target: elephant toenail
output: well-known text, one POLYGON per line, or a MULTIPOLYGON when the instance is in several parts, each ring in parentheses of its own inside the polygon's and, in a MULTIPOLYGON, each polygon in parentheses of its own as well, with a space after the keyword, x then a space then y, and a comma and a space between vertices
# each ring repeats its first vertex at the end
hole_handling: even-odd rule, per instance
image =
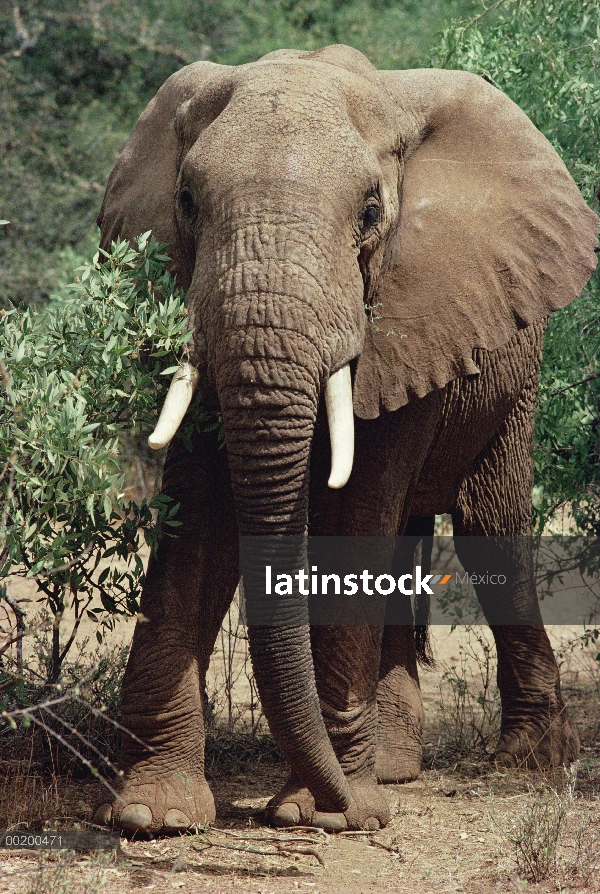
POLYGON ((119 818, 119 825, 123 830, 131 832, 147 830, 152 824, 152 813, 149 807, 143 804, 129 804, 122 811, 119 818))
POLYGON ((311 825, 315 827, 320 828, 328 832, 340 832, 347 829, 347 821, 344 813, 326 813, 315 811, 312 818, 311 825))
POLYGON ((272 812, 271 816, 273 825, 281 828, 300 825, 300 808, 294 803, 290 802, 279 806, 272 812))
POLYGON ((192 825, 191 821, 184 812, 178 809, 173 808, 166 811, 164 819, 163 826, 166 831, 185 831, 192 825))
POLYGON ((103 825, 107 826, 111 825, 112 819, 112 805, 109 803, 102 803, 96 810, 93 817, 92 822, 98 825, 103 825))
POLYGON ((370 817, 363 823, 363 829, 366 831, 376 831, 380 829, 380 823, 378 819, 374 817, 370 817))

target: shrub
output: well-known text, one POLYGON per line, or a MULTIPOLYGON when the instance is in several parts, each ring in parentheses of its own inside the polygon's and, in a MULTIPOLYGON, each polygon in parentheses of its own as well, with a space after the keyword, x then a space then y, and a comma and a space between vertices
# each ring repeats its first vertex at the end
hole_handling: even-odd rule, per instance
MULTIPOLYGON (((52 655, 47 679, 55 683, 84 613, 98 623, 97 638, 101 642, 103 626, 113 627, 115 615, 137 613, 143 574, 140 532, 151 547, 163 536, 175 534, 177 507, 163 494, 136 504, 123 489, 123 474, 120 468, 120 437, 127 431, 151 432, 171 374, 184 354, 190 337, 182 294, 166 269, 168 259, 157 242, 146 233, 135 248, 123 242, 115 244, 111 254, 79 270, 78 281, 44 312, 1 310, 0 367, 5 396, 0 406, 0 492, 3 510, 0 519, 0 581, 12 572, 35 579, 41 598, 54 617, 52 655), (59 642, 59 621, 69 604, 75 608, 75 625, 65 645, 59 642)), ((193 423, 183 427, 182 437, 189 436, 191 426, 208 423, 197 397, 193 423)))

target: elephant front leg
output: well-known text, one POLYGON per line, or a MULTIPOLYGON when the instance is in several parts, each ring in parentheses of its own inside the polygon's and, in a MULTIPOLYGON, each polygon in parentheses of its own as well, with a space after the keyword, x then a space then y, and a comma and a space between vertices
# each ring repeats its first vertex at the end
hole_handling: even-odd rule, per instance
POLYGON ((177 517, 182 523, 175 537, 165 537, 150 561, 141 603, 142 617, 137 623, 122 690, 122 723, 125 729, 119 763, 123 775, 116 785, 118 797, 99 806, 93 821, 102 824, 111 824, 126 831, 177 832, 215 820, 214 800, 204 776, 204 738, 203 695, 207 668, 216 636, 238 581, 237 535, 224 462, 205 437, 198 439, 193 453, 176 443, 168 454, 162 490, 181 504, 177 517))
POLYGON ((335 833, 348 828, 377 829, 389 823, 390 811, 383 794, 377 786, 375 775, 375 748, 377 721, 376 678, 374 671, 379 665, 382 628, 364 625, 342 627, 314 627, 311 631, 314 665, 321 710, 329 738, 349 784, 353 799, 352 810, 345 814, 319 812, 312 796, 296 776, 292 775, 283 789, 271 801, 267 809, 267 819, 276 826, 313 825, 335 833))
POLYGON ((502 727, 496 754, 497 761, 505 766, 535 769, 557 767, 575 760, 579 751, 579 738, 569 716, 561 694, 558 666, 541 617, 535 584, 531 538, 532 449, 535 389, 526 393, 498 434, 474 464, 462 482, 453 515, 455 549, 465 570, 483 580, 491 570, 501 570, 506 577, 505 585, 476 583, 475 590, 496 642, 498 665, 497 677, 502 707, 502 727))
MULTIPOLYGON (((111 824, 126 831, 173 832, 184 830, 195 824, 204 825, 215 819, 214 800, 204 777, 204 739, 200 676, 194 630, 183 630, 176 618, 159 620, 151 617, 148 621, 138 621, 122 689, 122 706, 121 722, 125 729, 119 763, 123 775, 116 787, 119 797, 98 807, 94 819, 96 823, 111 824)), ((165 580, 154 560, 148 574, 145 595, 155 588, 164 592, 165 580)))

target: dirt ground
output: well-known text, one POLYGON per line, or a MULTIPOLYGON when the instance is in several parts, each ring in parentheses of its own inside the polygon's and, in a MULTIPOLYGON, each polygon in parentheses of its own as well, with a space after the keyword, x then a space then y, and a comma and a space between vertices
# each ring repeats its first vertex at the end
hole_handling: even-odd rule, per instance
MULTIPOLYGON (((560 773, 549 779, 539 775, 498 771, 488 762, 460 757, 451 765, 447 750, 439 746, 440 685, 445 667, 467 646, 464 633, 434 628, 438 669, 422 675, 428 721, 425 738, 427 767, 418 780, 405 785, 384 787, 394 815, 388 828, 377 833, 331 836, 305 831, 284 832, 266 829, 261 822, 261 810, 286 778, 285 765, 259 762, 248 772, 218 775, 210 780, 217 804, 216 827, 200 836, 150 841, 124 841, 118 853, 75 855, 0 851, 0 891, 18 894, 64 894, 78 892, 198 891, 227 892, 233 889, 258 894, 305 891, 309 894, 365 894, 369 892, 472 892, 478 894, 501 891, 600 891, 600 749, 597 700, 584 670, 571 661, 564 674, 565 687, 584 742, 576 781, 560 773), (537 884, 526 881, 527 869, 516 865, 516 845, 510 838, 519 838, 519 817, 526 818, 541 804, 546 810, 525 836, 525 842, 553 831, 558 804, 565 812, 556 849, 558 869, 551 867, 547 879, 537 884)), ((89 827, 90 807, 102 793, 97 783, 56 780, 54 792, 39 792, 48 799, 48 828, 89 827)))
MULTIPOLYGON (((540 774, 499 771, 489 761, 448 744, 449 724, 468 721, 465 705, 455 699, 450 681, 460 671, 478 680, 486 673, 484 640, 466 629, 432 628, 437 667, 421 674, 426 715, 424 771, 418 780, 405 785, 384 787, 394 816, 386 829, 376 833, 346 833, 335 837, 308 830, 271 830, 262 825, 261 811, 286 778, 285 764, 258 758, 251 768, 240 772, 217 772, 210 780, 218 808, 215 827, 199 835, 149 841, 123 841, 118 852, 78 854, 0 850, 0 892, 10 894, 47 894, 187 891, 228 892, 234 889, 255 894, 365 894, 378 891, 406 894, 436 892, 573 891, 600 891, 600 670, 593 654, 576 651, 563 656, 563 688, 583 740, 583 750, 575 771, 546 777, 540 774), (519 856, 519 848, 533 860, 534 872, 519 856)), ((36 796, 47 802, 47 828, 90 828, 91 808, 103 794, 97 781, 40 780, 36 796)), ((211 670, 208 692, 220 693, 229 662, 237 669, 232 695, 239 722, 249 719, 253 692, 245 671, 243 639, 232 663, 218 643, 211 670)), ((550 631, 556 648, 580 629, 557 627, 550 631)), ((132 623, 124 623, 114 636, 122 641, 132 635, 132 623)))
MULTIPOLYGON (((252 774, 252 778, 224 780, 214 786, 220 817, 218 828, 195 838, 123 843, 121 852, 107 862, 96 856, 58 860, 57 856, 40 862, 38 855, 18 856, 6 852, 0 860, 2 890, 8 892, 62 892, 61 875, 68 877, 67 891, 95 891, 101 878, 103 892, 172 891, 228 892, 233 889, 258 894, 305 891, 311 894, 362 894, 368 892, 470 892, 523 891, 528 884, 517 875, 510 844, 498 830, 497 824, 507 824, 515 810, 522 810, 530 797, 524 780, 492 772, 474 777, 465 772, 427 771, 419 780, 402 787, 387 786, 387 793, 395 813, 389 828, 377 834, 328 837, 300 832, 283 835, 262 828, 257 813, 283 778, 284 771, 252 774), (228 849, 235 845, 274 852, 276 841, 289 849, 302 848, 318 852, 324 866, 312 854, 264 855, 228 849), (33 886, 43 880, 45 887, 33 886)), ((562 886, 552 879, 539 885, 529 885, 530 890, 599 891, 600 880, 594 870, 590 879, 570 877, 567 867, 562 886)), ((588 796, 578 807, 578 815, 591 813, 595 808, 588 796)))
MULTIPOLYGON (((600 838, 598 800, 600 754, 593 752, 593 765, 580 775, 579 788, 561 839, 559 870, 540 884, 528 883, 517 871, 514 846, 508 838, 514 818, 530 808, 538 795, 528 789, 536 783, 528 776, 502 773, 476 765, 426 771, 418 780, 403 786, 386 786, 394 820, 381 833, 328 836, 298 830, 284 834, 261 826, 260 811, 285 777, 285 768, 260 769, 243 777, 212 781, 219 817, 217 827, 200 836, 139 842, 124 842, 117 855, 46 856, 5 851, 0 857, 0 889, 4 892, 94 892, 100 889, 108 894, 149 890, 227 892, 233 889, 260 894, 306 891, 310 894, 366 894, 370 892, 472 892, 478 894, 501 891, 599 891, 600 838), (580 827, 587 833, 583 858, 576 847, 580 827), (264 853, 251 853, 248 847, 264 853)), ((83 820, 93 787, 83 785, 62 794, 71 803, 72 817, 83 820)))

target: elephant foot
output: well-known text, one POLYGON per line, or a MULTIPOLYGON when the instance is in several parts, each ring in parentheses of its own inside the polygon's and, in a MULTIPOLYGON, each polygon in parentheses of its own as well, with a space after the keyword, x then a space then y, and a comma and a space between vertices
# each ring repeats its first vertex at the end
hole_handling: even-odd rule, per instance
POLYGON ((399 784, 412 781, 420 775, 422 762, 422 754, 419 740, 417 748, 413 746, 418 743, 411 743, 407 746, 405 742, 397 743, 378 743, 376 754, 376 762, 375 769, 378 782, 385 784, 399 784))
POLYGON ((402 667, 396 667, 379 683, 377 699, 378 717, 375 771, 378 782, 386 784, 403 783, 416 779, 421 772, 422 756, 422 733, 424 716, 419 685, 402 667))
POLYGON ((504 725, 494 757, 495 762, 501 766, 513 769, 546 770, 568 765, 577 759, 580 748, 579 736, 564 707, 551 721, 533 723, 504 725))
POLYGON ((283 828, 300 825, 320 828, 327 832, 335 833, 347 830, 377 830, 387 825, 391 817, 390 810, 384 795, 377 786, 374 779, 364 778, 355 781, 348 779, 353 800, 346 812, 328 812, 317 809, 312 794, 292 775, 281 791, 271 799, 265 810, 265 820, 270 825, 283 828))
POLYGON ((205 779, 182 772, 172 772, 168 774, 141 774, 131 770, 121 783, 118 798, 101 803, 95 810, 93 822, 121 830, 128 834, 141 833, 154 834, 177 834, 197 826, 206 826, 215 820, 214 798, 205 779))

